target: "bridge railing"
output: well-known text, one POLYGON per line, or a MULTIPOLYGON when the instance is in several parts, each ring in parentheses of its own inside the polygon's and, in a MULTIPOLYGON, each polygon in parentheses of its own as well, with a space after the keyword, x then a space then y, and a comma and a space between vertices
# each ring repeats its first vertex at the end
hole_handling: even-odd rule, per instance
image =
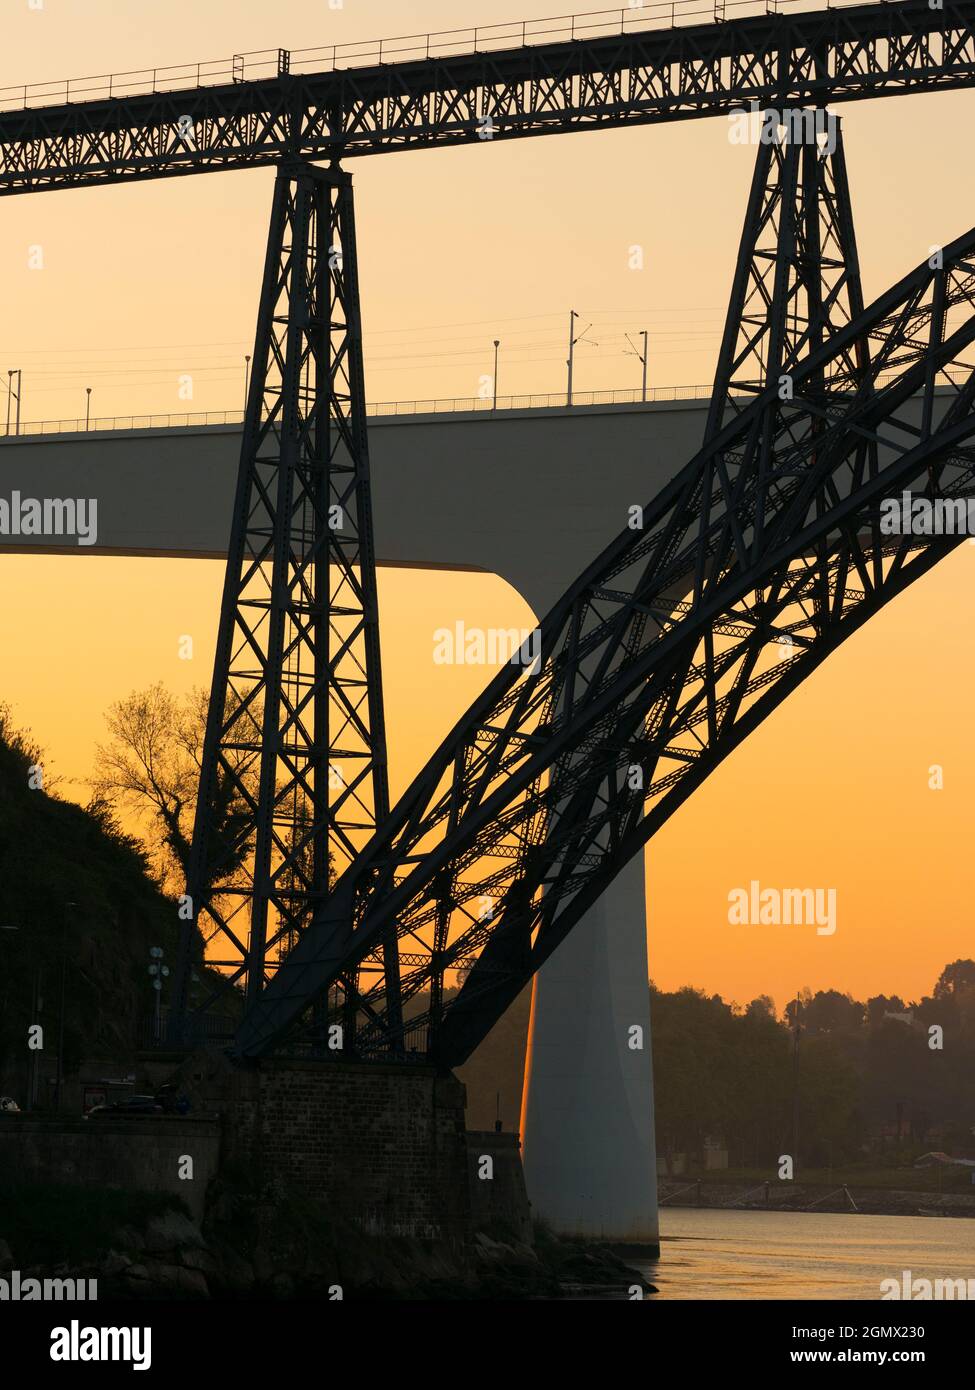
MULTIPOLYGON (((638 405, 662 402, 709 401, 713 389, 711 383, 651 387, 644 395, 640 388, 609 389, 601 391, 573 392, 571 408, 566 393, 535 393, 490 397, 417 398, 390 402, 375 402, 367 404, 367 416, 377 418, 482 413, 489 415, 509 411, 638 405)), ((128 430, 190 428, 243 425, 243 414, 240 410, 178 413, 147 413, 85 419, 80 417, 21 422, 19 429, 12 423, 6 429, 0 424, 0 440, 64 434, 91 434, 128 430)), ((876 379, 880 387, 895 379, 896 374, 885 374, 876 379)))
MULTIPOLYGON (((238 1021, 224 1016, 191 1014, 187 1021, 185 1035, 181 1033, 178 1018, 169 1008, 163 1007, 158 1017, 154 1014, 144 1015, 139 1022, 138 1045, 144 1051, 159 1049, 194 1050, 198 1049, 224 1051, 233 1044, 238 1021)), ((388 1061, 421 1062, 425 1060, 428 1042, 428 1022, 424 1017, 404 1023, 402 1038, 402 1055, 377 1054, 358 1059, 379 1062, 388 1061)), ((308 1042, 288 1048, 287 1056, 309 1056, 328 1061, 343 1061, 342 1052, 330 1050, 325 1042, 308 1042)))
MULTIPOLYGON (((240 410, 175 413, 144 413, 86 419, 82 417, 21 422, 18 430, 12 422, 7 430, 0 421, 0 439, 74 433, 98 433, 122 430, 189 428, 208 426, 234 426, 243 424, 243 414, 240 410)), ((498 396, 496 406, 493 398, 470 397, 432 398, 369 403, 366 415, 376 418, 473 412, 492 414, 500 411, 568 408, 566 392, 498 396)), ((643 401, 641 389, 627 389, 573 392, 572 407, 639 404, 643 401)), ((710 398, 710 384, 665 386, 647 388, 646 403, 710 398)))
POLYGON ((10 86, 0 89, 0 112, 186 90, 267 79, 292 73, 325 72, 466 55, 544 44, 589 40, 641 31, 670 28, 807 9, 842 9, 863 0, 858 0, 767 0, 646 0, 646 3, 553 18, 520 21, 297 50, 261 50, 203 62, 10 86))
POLYGON ((232 1043, 238 1024, 229 1017, 193 1015, 185 1039, 180 1037, 177 1018, 164 1006, 158 1017, 154 1014, 144 1015, 140 1021, 138 1044, 144 1049, 172 1047, 176 1046, 225 1048, 232 1043))
MULTIPOLYGON (((713 388, 712 383, 652 387, 646 390, 626 388, 573 393, 570 407, 566 393, 536 393, 491 397, 416 398, 391 402, 374 402, 366 405, 367 417, 380 418, 479 413, 490 415, 508 411, 617 406, 671 402, 709 401, 713 388)), ((243 414, 240 410, 179 413, 147 413, 89 419, 69 418, 21 422, 18 429, 12 422, 6 429, 0 427, 0 440, 64 434, 89 434, 128 430, 189 428, 243 425, 243 414)), ((896 372, 877 377, 877 385, 881 387, 896 379, 896 372)), ((949 378, 956 380, 958 373, 941 373, 945 378, 944 390, 950 389, 949 378)))

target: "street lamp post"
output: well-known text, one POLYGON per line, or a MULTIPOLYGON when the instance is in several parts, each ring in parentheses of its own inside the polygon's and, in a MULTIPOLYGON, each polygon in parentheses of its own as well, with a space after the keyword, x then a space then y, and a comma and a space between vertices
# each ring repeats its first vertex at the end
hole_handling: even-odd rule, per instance
MULTIPOLYGON (((35 1109, 37 1102, 37 1084, 39 1053, 37 1048, 32 1046, 29 1051, 28 1074, 28 1087, 26 1101, 26 1108, 29 1112, 35 1109)), ((39 966, 34 969, 32 979, 31 1014, 31 1022, 32 1026, 37 1024, 43 1008, 43 1001, 41 993, 42 980, 39 966)))
POLYGON ((247 353, 245 360, 244 400, 243 405, 245 415, 246 415, 248 394, 249 392, 249 375, 251 355, 247 353))
POLYGON ((67 940, 68 911, 78 905, 73 902, 65 902, 64 907, 62 937, 59 1019, 57 1066, 55 1092, 55 1111, 60 1114, 63 1082, 63 1056, 66 988, 67 940))
POLYGON ((5 932, 18 932, 20 928, 16 925, 0 924, 0 931, 5 932))
MULTIPOLYGON (((27 1081, 25 1110, 29 1112, 34 1110, 36 1103, 38 1050, 32 1045, 28 1048, 27 1081)), ((42 1009, 41 988, 41 975, 39 967, 35 966, 32 972, 30 1017, 32 1027, 36 1022, 42 1009)), ((0 931, 17 932, 21 929, 16 925, 0 924, 0 931)))
POLYGON ((154 946, 149 949, 151 961, 148 967, 148 972, 152 979, 152 986, 155 992, 154 1027, 154 1041, 158 1044, 160 1040, 161 1030, 161 994, 163 982, 163 978, 169 975, 169 968, 161 963, 164 952, 162 948, 154 946))
POLYGON ((92 389, 90 386, 86 388, 86 423, 85 428, 87 433, 90 426, 90 400, 92 389))
POLYGON ((493 387, 493 409, 497 410, 498 384, 499 354, 500 340, 494 340, 494 364, 493 387))

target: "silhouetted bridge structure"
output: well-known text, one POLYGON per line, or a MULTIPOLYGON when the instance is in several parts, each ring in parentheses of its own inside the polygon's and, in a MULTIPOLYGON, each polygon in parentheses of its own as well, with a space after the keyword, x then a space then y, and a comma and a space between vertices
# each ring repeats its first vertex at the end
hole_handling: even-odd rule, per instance
MULTIPOLYGON (((444 1067, 463 1062, 556 947, 576 990, 536 1007, 536 1044, 550 1072, 571 1072, 580 983, 592 978, 597 1009, 615 997, 611 971, 573 954, 583 917, 594 918, 637 990, 627 1019, 649 1029, 642 915, 609 931, 607 893, 650 837, 732 749, 837 646, 962 539, 886 534, 879 505, 906 490, 964 498, 973 492, 975 231, 956 239, 864 307, 842 140, 829 150, 787 136, 759 146, 703 445, 576 578, 542 621, 536 661, 508 664, 458 723, 396 806, 389 803, 352 188, 341 162, 357 156, 713 116, 755 104, 775 110, 970 86, 975 79, 975 0, 933 8, 915 1, 729 16, 732 8, 660 28, 639 11, 609 11, 601 33, 591 15, 548 42, 478 40, 388 63, 378 50, 319 62, 277 54, 272 74, 249 77, 244 58, 169 91, 146 73, 142 89, 118 97, 114 78, 24 94, 24 108, 0 113, 0 195, 264 166, 277 169, 196 817, 177 1002, 184 1042, 195 1037, 186 985, 201 931, 225 982, 196 1012, 235 1010, 237 1056, 256 1059, 281 1049, 405 1061, 421 1034, 424 1054, 444 1067)), ((649 1048, 621 1062, 626 1043, 609 1034, 613 1081, 639 1142, 648 1144, 649 1048)), ((629 1167, 643 1188, 626 1222, 647 1224, 645 1149, 629 1167)), ((609 1115, 615 1099, 603 1073, 585 1078, 609 1115)))
POLYGON ((813 105, 970 86, 975 75, 972 0, 947 0, 942 10, 924 3, 839 5, 797 11, 794 3, 704 5, 693 1, 632 10, 621 7, 561 21, 486 26, 439 35, 289 53, 241 55, 220 62, 7 89, 0 93, 0 113, 0 193, 14 193, 277 164, 284 158, 328 159, 661 122, 727 113, 754 101, 765 107, 813 105))

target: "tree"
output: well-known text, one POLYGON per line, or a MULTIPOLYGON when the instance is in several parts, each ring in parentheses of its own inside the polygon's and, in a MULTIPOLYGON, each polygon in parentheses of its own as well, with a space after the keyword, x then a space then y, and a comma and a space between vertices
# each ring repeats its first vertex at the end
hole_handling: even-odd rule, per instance
POLYGON ((30 736, 12 729, 8 710, 0 708, 0 922, 16 929, 0 933, 0 1090, 24 1098, 28 1091, 26 1039, 28 1026, 39 1024, 45 1029, 45 1049, 50 1066, 60 1047, 60 979, 66 976, 63 1058, 67 1076, 84 1056, 128 1058, 139 1039, 140 1023, 151 1007, 146 963, 149 944, 159 944, 172 956, 177 941, 177 921, 172 907, 149 876, 143 849, 119 827, 105 807, 94 802, 87 808, 50 795, 46 787, 31 787, 27 770, 43 758, 30 736))
MULTIPOLYGON (((112 741, 107 746, 97 745, 92 785, 96 797, 118 810, 134 811, 149 831, 148 853, 164 885, 181 892, 187 880, 208 706, 208 692, 196 687, 179 700, 159 682, 142 691, 136 691, 111 706, 105 718, 112 741)), ((249 840, 239 840, 239 831, 247 822, 247 810, 234 788, 232 778, 220 777, 215 793, 214 823, 216 844, 234 846, 229 856, 207 886, 230 882, 249 852, 249 840)), ((252 753, 240 752, 236 769, 256 784, 258 762, 252 753)), ((255 728, 259 712, 248 715, 255 728)))
POLYGON ((847 994, 831 989, 817 992, 805 1005, 802 1016, 802 1024, 806 1032, 811 1035, 855 1034, 861 1027, 865 1016, 865 1006, 847 994))
MULTIPOLYGON (((182 892, 187 881, 209 700, 206 690, 195 688, 179 699, 159 682, 113 704, 105 716, 112 742, 96 746, 95 771, 92 783, 96 798, 118 811, 125 809, 136 814, 148 835, 147 850, 163 884, 173 891, 182 892)), ((245 865, 252 846, 250 808, 236 790, 236 780, 242 780, 248 794, 256 796, 260 762, 252 750, 242 749, 235 753, 225 750, 224 757, 236 758, 233 775, 220 776, 215 789, 210 854, 215 866, 208 876, 207 889, 214 893, 233 882, 245 865)), ((312 875, 312 848, 309 842, 301 847, 283 881, 283 890, 301 893, 312 875)), ((294 846, 312 820, 303 795, 293 805, 293 823, 285 840, 294 846)), ((255 704, 238 723, 240 740, 259 742, 261 709, 255 704)), ((332 881, 332 855, 328 855, 328 879, 332 881)), ((294 946, 293 933, 284 945, 285 952, 294 946)))
POLYGON ((96 796, 116 807, 134 811, 143 822, 148 815, 161 837, 150 847, 163 879, 176 869, 185 882, 191 828, 188 815, 199 777, 199 763, 196 754, 196 691, 180 702, 159 682, 143 691, 136 691, 112 705, 105 718, 113 742, 96 746, 95 773, 92 782, 96 796))
POLYGON ((19 776, 26 787, 30 767, 41 761, 41 751, 33 742, 29 733, 14 727, 9 706, 5 704, 0 704, 0 758, 2 758, 3 768, 12 781, 19 776))
POLYGON ((899 996, 876 995, 868 999, 866 1006, 866 1015, 867 1023, 872 1027, 882 1024, 887 1014, 905 1014, 908 1010, 908 1004, 899 996))
POLYGON ((967 990, 975 988, 975 962, 970 959, 958 959, 944 968, 934 988, 934 999, 942 999, 954 997, 967 990))

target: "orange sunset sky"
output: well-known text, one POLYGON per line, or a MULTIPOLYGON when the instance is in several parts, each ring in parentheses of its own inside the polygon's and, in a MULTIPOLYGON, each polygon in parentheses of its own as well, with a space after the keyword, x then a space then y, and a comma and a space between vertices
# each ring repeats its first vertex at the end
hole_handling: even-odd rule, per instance
MULTIPOLYGON (((975 665, 970 637, 975 547, 966 544, 847 644, 746 742, 655 838, 647 852, 650 974, 665 989, 689 983, 743 1002, 768 992, 780 1007, 802 986, 915 996, 928 991, 947 960, 975 954, 968 885, 975 763, 967 713, 975 665), (755 878, 765 886, 835 886, 838 931, 819 938, 813 928, 729 926, 727 892, 755 878), (944 767, 944 790, 928 789, 930 765, 944 767)), ((562 390, 569 308, 593 325, 576 361, 576 390, 639 385, 640 368, 625 339, 649 330, 651 384, 705 383, 711 380, 754 152, 731 143, 723 118, 355 161, 368 397, 374 401, 473 395, 493 364, 493 338, 501 338, 500 393, 562 390), (644 269, 628 268, 632 246, 643 247, 644 269)), ((83 416, 90 385, 93 415, 239 408, 252 336, 273 174, 266 170, 11 198, 0 203, 0 265, 3 277, 0 378, 21 367, 25 420, 83 416), (193 403, 179 400, 179 379, 193 377, 193 403), (41 247, 43 269, 28 268, 34 247, 41 247)), ((0 557, 0 697, 45 746, 67 794, 82 797, 106 706, 129 691, 160 679, 176 691, 209 682, 222 567, 216 563, 78 555, 0 557), (180 635, 195 636, 195 660, 178 659, 180 635)), ((287 47, 302 47, 572 12, 565 2, 470 3, 466 0, 348 0, 337 10, 318 0, 88 0, 4 0, 0 87, 287 47)), ((971 144, 975 93, 952 93, 841 106, 867 299, 975 221, 971 144)), ((520 596, 492 576, 382 570, 380 586, 393 791, 401 790, 490 673, 434 664, 432 632, 459 619, 476 626, 528 626, 533 618, 520 596)))

